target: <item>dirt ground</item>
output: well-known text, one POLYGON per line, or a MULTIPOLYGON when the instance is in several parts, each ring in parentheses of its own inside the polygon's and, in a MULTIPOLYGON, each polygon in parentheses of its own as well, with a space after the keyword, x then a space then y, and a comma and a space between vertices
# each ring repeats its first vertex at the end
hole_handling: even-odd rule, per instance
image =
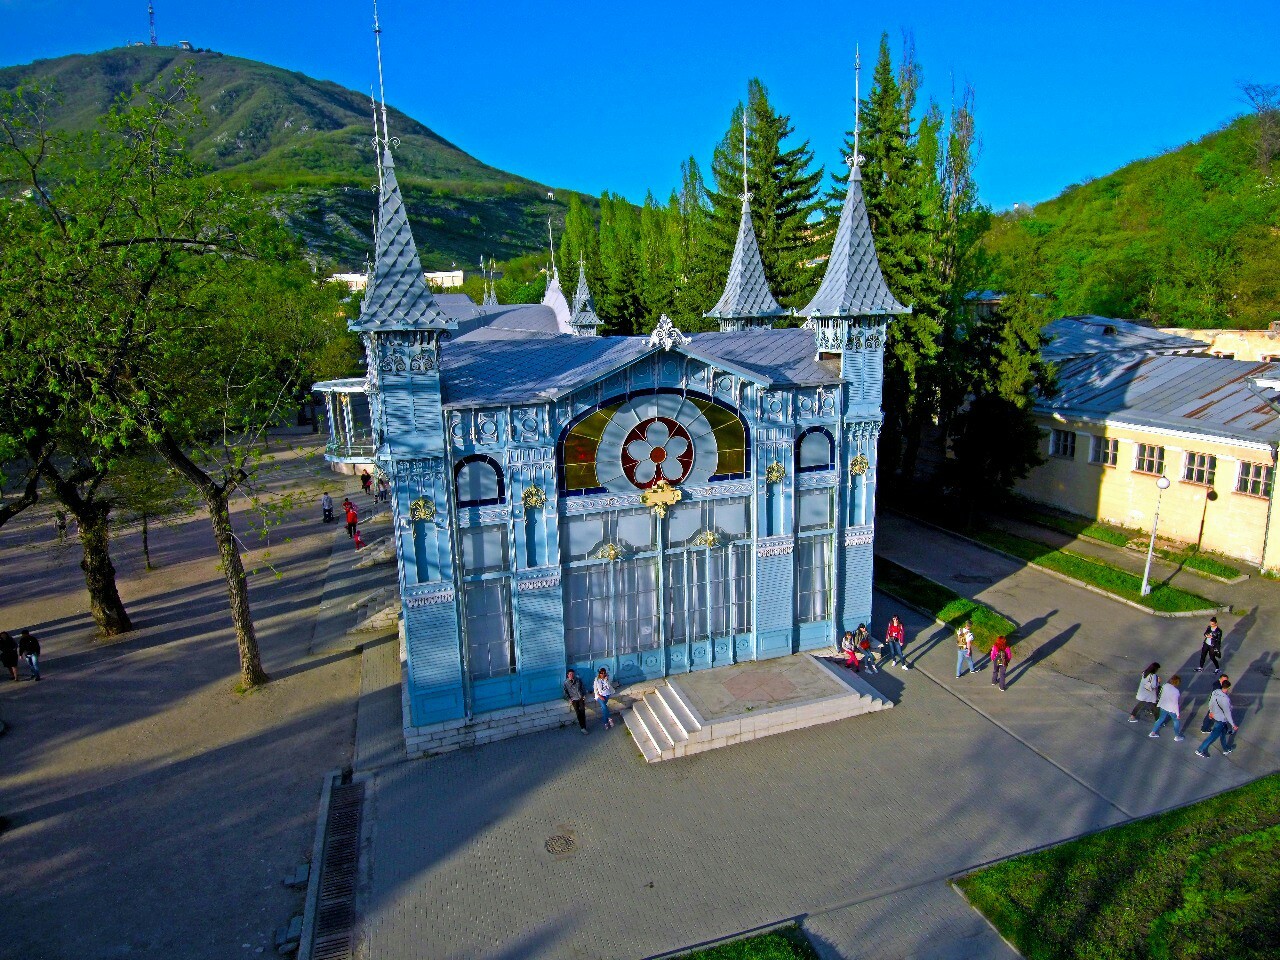
POLYGON ((42 682, 0 680, 0 717, 10 728, 0 740, 0 812, 11 824, 0 838, 0 957, 47 960, 135 957, 224 958, 274 953, 273 931, 301 909, 303 896, 280 882, 310 855, 321 777, 351 760, 359 679, 359 655, 309 656, 315 614, 332 549, 351 549, 337 524, 322 525, 318 502, 321 490, 367 502, 354 479, 328 472, 319 437, 294 431, 275 437, 263 487, 270 497, 296 499, 264 541, 251 529, 247 500, 239 504, 235 519, 251 570, 251 601, 270 685, 248 695, 237 694, 238 657, 208 518, 203 513, 150 528, 154 571, 144 571, 138 525, 117 528, 112 548, 121 594, 138 629, 109 643, 97 640, 83 584, 74 527, 66 545, 57 546, 51 504, 40 504, 0 529, 0 629, 30 628, 43 642, 42 682))

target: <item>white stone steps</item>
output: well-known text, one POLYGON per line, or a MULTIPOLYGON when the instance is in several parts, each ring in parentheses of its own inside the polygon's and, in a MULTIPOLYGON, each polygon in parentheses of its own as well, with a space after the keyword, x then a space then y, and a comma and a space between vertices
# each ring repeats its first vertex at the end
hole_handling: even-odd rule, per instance
POLYGON ((673 715, 676 721, 690 737, 702 729, 702 725, 691 705, 686 702, 682 693, 675 687, 669 684, 663 684, 656 692, 661 696, 664 703, 673 715))
POLYGON ((624 712, 623 719, 634 741, 647 762, 652 763, 662 759, 661 752, 640 717, 638 710, 633 709, 624 712))
POLYGON ((688 730, 679 720, 660 688, 645 697, 650 709, 655 715, 673 746, 687 741, 690 735, 688 730))

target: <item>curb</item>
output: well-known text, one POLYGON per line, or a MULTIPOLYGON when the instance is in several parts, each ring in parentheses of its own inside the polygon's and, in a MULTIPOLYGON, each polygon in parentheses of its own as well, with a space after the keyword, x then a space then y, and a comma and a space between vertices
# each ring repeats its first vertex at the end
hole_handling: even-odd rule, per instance
POLYGON ((1218 613, 1228 613, 1231 609, 1229 604, 1194 610, 1172 612, 1158 611, 1101 588, 1084 582, 1068 575, 999 549, 916 516, 895 511, 891 511, 904 518, 1018 563, 1080 588, 1112 600, 1149 615, 1166 618, 1195 618, 1218 613))
MULTIPOLYGON (((1190 566, 1172 561, 1157 554, 1153 562, 1159 562, 1168 567, 1172 567, 1175 572, 1184 572, 1227 585, 1237 585, 1251 578, 1249 573, 1243 573, 1233 578, 1228 578, 1206 572, 1190 566)), ((1126 546, 1122 548, 1127 552, 1142 556, 1147 552, 1144 548, 1140 550, 1126 546)))
POLYGON ((309 874, 297 960, 311 960, 313 945, 316 909, 318 904, 321 867, 324 847, 327 816, 333 783, 342 777, 341 769, 334 769, 324 775, 319 801, 309 874))
POLYGON ((1006 937, 984 912, 975 906, 957 882, 960 875, 946 881, 948 887, 961 897, 969 908, 981 918, 984 922, 1000 939, 1012 953, 1019 957, 1024 957, 1020 950, 1006 937))

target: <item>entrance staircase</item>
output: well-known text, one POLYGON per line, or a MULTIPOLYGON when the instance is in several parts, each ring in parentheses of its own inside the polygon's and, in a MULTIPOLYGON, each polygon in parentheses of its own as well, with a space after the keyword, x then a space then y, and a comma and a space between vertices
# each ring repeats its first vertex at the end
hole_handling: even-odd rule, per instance
POLYGON ((766 705, 746 707, 744 712, 708 720, 701 716, 688 695, 680 689, 680 677, 669 678, 647 692, 622 716, 636 744, 647 762, 652 763, 693 754, 763 737, 891 708, 892 702, 859 677, 814 659, 815 668, 828 671, 841 683, 838 692, 811 700, 770 707, 766 705))

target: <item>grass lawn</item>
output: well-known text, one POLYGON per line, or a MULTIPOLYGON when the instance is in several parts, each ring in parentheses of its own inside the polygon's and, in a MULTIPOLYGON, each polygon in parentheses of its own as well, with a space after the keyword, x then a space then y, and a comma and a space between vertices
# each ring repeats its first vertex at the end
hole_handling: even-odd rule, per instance
POLYGON ((1063 574, 1160 612, 1180 612, 1209 609, 1218 606, 1214 601, 1168 585, 1155 583, 1150 594, 1145 597, 1140 595, 1141 578, 1117 567, 1061 549, 1057 549, 1001 530, 988 529, 969 532, 972 538, 1029 562, 1063 574))
POLYGON ((1190 569, 1228 580, 1235 579, 1241 575, 1241 570, 1211 555, 1201 552, 1190 546, 1179 551, 1157 548, 1157 554, 1168 561, 1176 564, 1180 564, 1190 569))
POLYGON ((1280 956, 1280 778, 1278 774, 1191 806, 1095 834, 1045 851, 1012 859, 959 879, 958 885, 1028 960, 1260 960, 1280 956))
POLYGON ((817 955, 801 931, 793 926, 696 952, 682 955, 681 960, 817 960, 817 955))
POLYGON ((1123 547, 1140 532, 1105 523, 1092 521, 1086 518, 1078 517, 1041 510, 1026 504, 1014 504, 1010 511, 1015 516, 1027 522, 1073 536, 1085 536, 1118 547, 1123 547))
POLYGON ((989 651, 996 637, 1000 635, 1011 637, 1016 629, 1015 624, 987 606, 961 596, 950 589, 886 559, 876 556, 874 574, 876 588, 923 609, 955 630, 966 620, 972 620, 976 645, 985 653, 989 651))

